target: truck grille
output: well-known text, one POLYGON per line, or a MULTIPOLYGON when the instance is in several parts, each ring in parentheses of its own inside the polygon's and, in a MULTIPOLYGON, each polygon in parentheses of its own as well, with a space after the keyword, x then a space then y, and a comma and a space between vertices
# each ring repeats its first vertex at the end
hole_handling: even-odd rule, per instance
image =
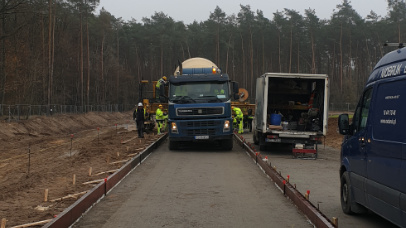
POLYGON ((185 129, 186 133, 188 136, 205 135, 215 135, 216 133, 216 127, 220 125, 221 125, 221 121, 212 120, 208 121, 189 121, 180 123, 181 129, 185 129))
POLYGON ((223 107, 211 107, 209 108, 181 108, 177 109, 177 115, 180 116, 195 116, 212 115, 220 115, 224 114, 224 110, 223 107))

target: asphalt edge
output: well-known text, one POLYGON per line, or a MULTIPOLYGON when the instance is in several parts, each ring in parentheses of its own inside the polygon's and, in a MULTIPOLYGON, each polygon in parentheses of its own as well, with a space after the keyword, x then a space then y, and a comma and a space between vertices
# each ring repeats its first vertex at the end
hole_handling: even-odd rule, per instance
POLYGON ((265 161, 264 162, 261 155, 251 144, 246 142, 242 135, 234 133, 234 138, 239 145, 246 150, 246 151, 250 156, 264 171, 275 183, 282 190, 283 194, 291 200, 297 207, 300 211, 306 215, 308 219, 312 222, 315 227, 320 228, 332 228, 336 227, 329 219, 308 200, 306 199, 304 195, 297 190, 293 185, 289 183, 289 180, 287 180, 283 177, 265 161))
POLYGON ((158 140, 151 144, 144 150, 136 156, 129 161, 113 174, 98 184, 92 189, 59 214, 51 221, 43 226, 43 228, 54 228, 69 227, 73 224, 87 211, 96 203, 107 194, 113 188, 130 172, 138 165, 162 143, 167 137, 167 133, 164 133, 158 140))

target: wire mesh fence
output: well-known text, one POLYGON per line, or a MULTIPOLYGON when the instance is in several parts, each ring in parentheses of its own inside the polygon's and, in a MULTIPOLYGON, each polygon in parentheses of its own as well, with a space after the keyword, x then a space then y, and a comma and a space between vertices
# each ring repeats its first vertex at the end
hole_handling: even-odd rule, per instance
POLYGON ((46 105, 17 104, 13 105, 0 104, 0 116, 2 120, 13 121, 25 120, 30 118, 32 116, 50 115, 63 114, 77 114, 91 112, 122 112, 131 110, 134 106, 134 104, 117 104, 95 105, 78 106, 74 105, 60 105, 58 104, 46 105))
POLYGON ((356 103, 330 103, 329 106, 329 111, 348 112, 354 112, 355 109, 357 105, 356 103))

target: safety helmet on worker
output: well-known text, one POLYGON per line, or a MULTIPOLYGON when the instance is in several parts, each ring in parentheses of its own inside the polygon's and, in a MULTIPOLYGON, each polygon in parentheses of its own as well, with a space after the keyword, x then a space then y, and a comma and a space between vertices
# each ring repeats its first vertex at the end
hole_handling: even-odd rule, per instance
POLYGON ((158 107, 161 109, 163 106, 160 104, 158 107))
POLYGON ((164 76, 161 78, 166 81, 168 79, 166 78, 168 77, 164 76))
POLYGON ((138 104, 138 107, 142 107, 143 105, 140 101, 138 104))
POLYGON ((231 106, 232 111, 235 107, 236 106, 231 106))

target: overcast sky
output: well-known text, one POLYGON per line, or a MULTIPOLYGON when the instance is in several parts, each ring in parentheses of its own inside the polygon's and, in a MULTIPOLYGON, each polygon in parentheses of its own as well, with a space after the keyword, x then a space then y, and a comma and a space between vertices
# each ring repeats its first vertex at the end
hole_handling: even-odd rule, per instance
MULTIPOLYGON (((304 10, 310 8, 315 10, 317 16, 321 19, 330 19, 337 4, 342 4, 342 0, 258 0, 256 1, 240 0, 160 0, 100 0, 100 4, 96 12, 97 15, 102 7, 117 18, 121 17, 124 21, 128 21, 133 18, 140 22, 143 17, 149 18, 157 12, 162 12, 176 21, 182 21, 186 24, 190 24, 195 20, 199 22, 207 20, 211 12, 218 6, 225 12, 227 16, 233 14, 237 15, 240 9, 240 5, 250 5, 251 11, 256 12, 258 9, 263 11, 265 17, 271 20, 273 19, 273 13, 277 11, 282 11, 286 8, 295 10, 304 16, 304 10)), ((383 17, 387 15, 387 0, 352 0, 351 4, 356 11, 364 18, 369 14, 371 10, 383 17)))

